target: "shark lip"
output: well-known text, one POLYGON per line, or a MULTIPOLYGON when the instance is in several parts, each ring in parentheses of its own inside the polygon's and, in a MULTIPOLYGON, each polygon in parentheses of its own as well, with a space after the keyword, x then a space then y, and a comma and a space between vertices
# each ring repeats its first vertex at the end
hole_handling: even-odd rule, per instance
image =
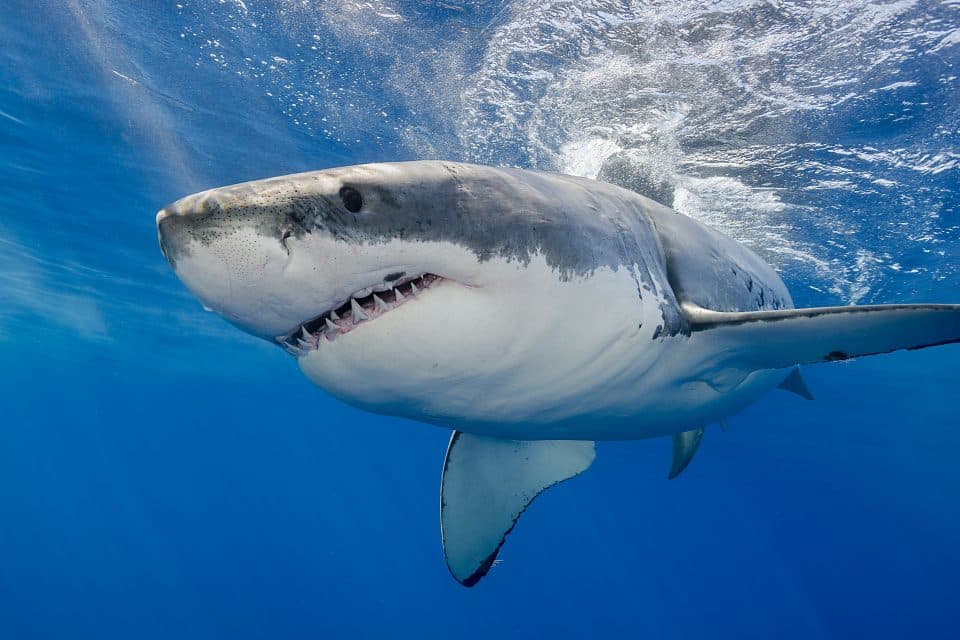
POLYGON ((276 341, 288 352, 297 357, 321 348, 324 342, 332 342, 362 325, 374 321, 379 317, 416 298, 445 279, 432 273, 423 273, 401 279, 387 286, 380 284, 372 286, 356 292, 342 303, 302 323, 289 333, 276 337, 276 341))

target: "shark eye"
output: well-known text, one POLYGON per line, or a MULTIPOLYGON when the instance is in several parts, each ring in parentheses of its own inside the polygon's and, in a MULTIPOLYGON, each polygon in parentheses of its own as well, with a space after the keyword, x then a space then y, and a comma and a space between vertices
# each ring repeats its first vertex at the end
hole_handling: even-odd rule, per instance
POLYGON ((345 186, 340 189, 339 194, 345 208, 350 212, 355 213, 359 211, 363 205, 363 200, 360 192, 353 188, 345 186))

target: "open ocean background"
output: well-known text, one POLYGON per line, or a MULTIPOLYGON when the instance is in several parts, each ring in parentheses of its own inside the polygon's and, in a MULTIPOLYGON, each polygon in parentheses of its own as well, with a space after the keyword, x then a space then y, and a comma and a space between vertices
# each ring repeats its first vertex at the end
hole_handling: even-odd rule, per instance
POLYGON ((960 2, 559 1, 468 2, 460 0, 200 1, 0 0, 0 638, 908 638, 960 638, 960 367, 960 345, 806 368, 815 403, 778 391, 707 434, 696 459, 680 479, 668 483, 669 440, 601 444, 592 470, 539 498, 513 532, 494 571, 473 590, 458 586, 445 570, 439 538, 438 489, 447 431, 360 412, 337 402, 309 383, 281 350, 243 334, 202 309, 174 277, 157 248, 154 213, 190 191, 268 176, 366 161, 438 158, 541 168, 605 179, 648 194, 745 242, 780 270, 799 305, 894 302, 960 302, 960 2))

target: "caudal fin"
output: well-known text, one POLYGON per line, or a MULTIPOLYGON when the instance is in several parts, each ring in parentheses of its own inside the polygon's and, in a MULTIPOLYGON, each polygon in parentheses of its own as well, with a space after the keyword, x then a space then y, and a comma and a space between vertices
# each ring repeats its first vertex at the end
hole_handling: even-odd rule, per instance
POLYGON ((782 368, 800 364, 840 360, 907 349, 915 349, 960 342, 960 305, 917 304, 828 307, 748 312, 717 312, 686 304, 683 308, 693 332, 709 332, 711 337, 730 358, 758 369, 782 368))

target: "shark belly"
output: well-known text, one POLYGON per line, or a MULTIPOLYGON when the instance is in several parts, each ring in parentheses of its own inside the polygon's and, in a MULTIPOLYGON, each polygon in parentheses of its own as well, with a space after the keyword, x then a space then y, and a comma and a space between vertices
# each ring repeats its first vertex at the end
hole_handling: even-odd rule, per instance
POLYGON ((739 369, 717 362, 710 356, 709 335, 665 334, 664 328, 679 312, 664 279, 639 287, 631 269, 599 269, 587 276, 561 280, 540 255, 524 265, 494 259, 483 264, 485 271, 499 271, 511 288, 493 290, 442 282, 435 290, 376 320, 376 332, 362 325, 349 335, 321 344, 297 359, 303 373, 330 394, 363 410, 400 417, 473 434, 516 440, 618 440, 651 438, 675 433, 725 417, 776 385, 783 374, 739 369), (503 349, 493 353, 485 347, 489 333, 510 337, 503 349), (405 376, 383 375, 385 362, 405 376), (511 278, 510 273, 523 270, 523 279, 511 278), (420 320, 425 316, 439 321, 426 324, 420 320))
MULTIPOLYGON (((304 374, 331 394, 364 410, 407 418, 465 432, 519 439, 578 438, 609 423, 637 422, 631 412, 638 404, 645 372, 657 365, 662 350, 647 347, 662 339, 665 300, 655 287, 639 291, 630 270, 601 268, 588 276, 559 279, 540 255, 524 265, 494 259, 483 264, 486 270, 502 270, 510 288, 494 290, 443 283, 420 298, 376 320, 377 330, 365 334, 363 326, 343 338, 324 344, 297 359, 304 374), (483 337, 492 333, 509 338, 498 352, 490 352, 483 337), (406 372, 403 377, 382 375, 383 362, 406 372), (425 316, 439 320, 428 325, 417 320, 425 316), (522 269, 522 281, 508 274, 522 269)), ((613 432, 624 433, 623 425, 613 432)))

